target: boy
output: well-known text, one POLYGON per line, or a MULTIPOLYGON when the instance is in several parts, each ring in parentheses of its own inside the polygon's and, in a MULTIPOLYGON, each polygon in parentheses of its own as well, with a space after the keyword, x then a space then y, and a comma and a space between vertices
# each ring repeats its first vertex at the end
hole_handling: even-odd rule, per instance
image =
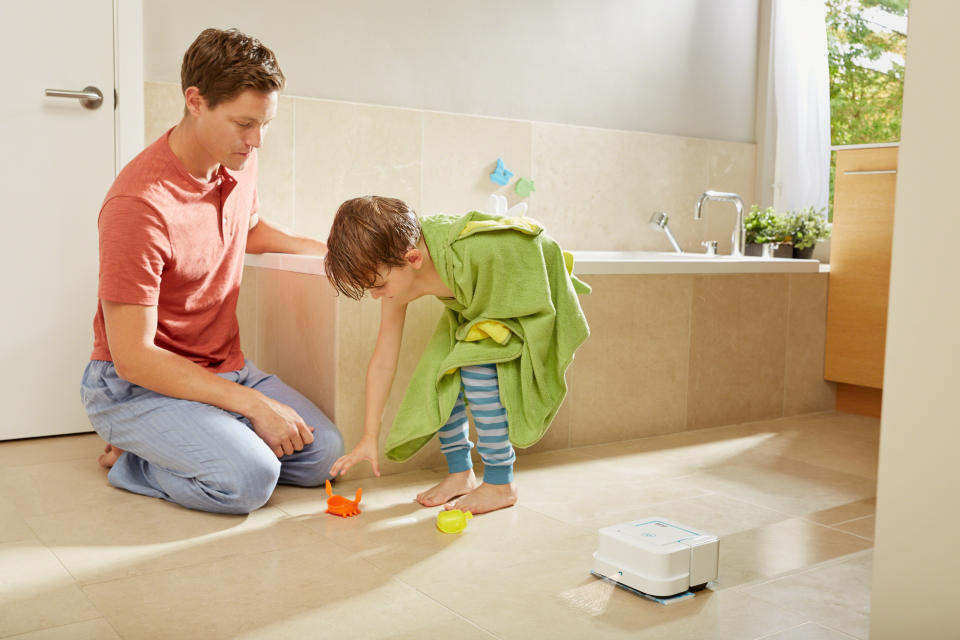
POLYGON ((369 196, 343 202, 337 213, 327 243, 326 271, 336 289, 357 300, 368 289, 374 299, 381 299, 381 321, 376 346, 367 371, 364 434, 357 446, 333 464, 331 475, 342 473, 361 460, 369 460, 377 476, 380 421, 395 373, 407 304, 420 296, 434 295, 447 307, 417 367, 386 442, 386 457, 397 462, 409 459, 438 432, 450 473, 443 482, 416 497, 422 505, 482 513, 514 505, 518 496, 513 478, 514 444, 526 448, 541 438, 558 410, 566 391, 564 372, 589 331, 576 295, 591 289, 569 273, 573 263, 533 219, 507 218, 476 212, 460 217, 440 215, 419 219, 407 205, 398 199, 369 196), (472 469, 464 396, 471 409, 478 432, 478 450, 484 463, 483 483, 479 485, 472 469))

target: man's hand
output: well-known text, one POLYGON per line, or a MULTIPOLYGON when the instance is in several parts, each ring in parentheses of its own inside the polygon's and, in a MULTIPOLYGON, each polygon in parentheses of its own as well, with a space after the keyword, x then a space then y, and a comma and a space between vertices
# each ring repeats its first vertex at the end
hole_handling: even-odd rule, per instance
POLYGON ((378 446, 375 438, 365 435, 351 452, 340 457, 331 468, 331 477, 335 477, 340 474, 345 472, 355 464, 363 460, 369 460, 376 476, 380 476, 378 460, 378 446))
POLYGON ((307 425, 296 411, 288 406, 261 394, 262 405, 256 410, 247 415, 253 425, 255 433, 270 447, 278 458, 299 451, 314 441, 313 433, 314 428, 307 425))

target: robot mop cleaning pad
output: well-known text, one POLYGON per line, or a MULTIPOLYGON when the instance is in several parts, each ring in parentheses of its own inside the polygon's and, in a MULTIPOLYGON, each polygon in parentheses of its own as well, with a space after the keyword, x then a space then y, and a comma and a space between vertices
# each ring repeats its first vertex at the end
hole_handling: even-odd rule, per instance
POLYGON ((591 573, 636 593, 665 604, 692 597, 694 592, 703 589, 708 582, 718 577, 719 541, 718 536, 663 518, 650 517, 600 529, 598 549, 595 553, 591 573))

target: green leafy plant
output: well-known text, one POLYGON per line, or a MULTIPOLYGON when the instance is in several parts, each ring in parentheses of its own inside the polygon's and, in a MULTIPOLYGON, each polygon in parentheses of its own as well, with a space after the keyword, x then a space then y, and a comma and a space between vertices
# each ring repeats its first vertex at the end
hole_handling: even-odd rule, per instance
POLYGON ((769 207, 761 211, 758 205, 754 204, 744 221, 747 242, 761 244, 786 242, 789 232, 785 218, 777 214, 773 208, 769 207))
POLYGON ((813 246, 820 240, 829 237, 833 226, 827 221, 825 209, 815 210, 811 206, 803 209, 789 213, 785 219, 787 233, 790 237, 794 248, 800 250, 813 246))

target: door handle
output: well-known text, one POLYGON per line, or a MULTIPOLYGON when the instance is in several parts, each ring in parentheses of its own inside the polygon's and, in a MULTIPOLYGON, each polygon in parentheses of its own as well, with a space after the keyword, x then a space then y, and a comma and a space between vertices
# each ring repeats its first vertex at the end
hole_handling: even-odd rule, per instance
POLYGON ((45 89, 45 95, 49 97, 57 97, 78 99, 83 107, 90 109, 96 109, 100 107, 103 101, 103 96, 100 90, 94 86, 87 86, 81 91, 77 91, 53 89, 45 89))

